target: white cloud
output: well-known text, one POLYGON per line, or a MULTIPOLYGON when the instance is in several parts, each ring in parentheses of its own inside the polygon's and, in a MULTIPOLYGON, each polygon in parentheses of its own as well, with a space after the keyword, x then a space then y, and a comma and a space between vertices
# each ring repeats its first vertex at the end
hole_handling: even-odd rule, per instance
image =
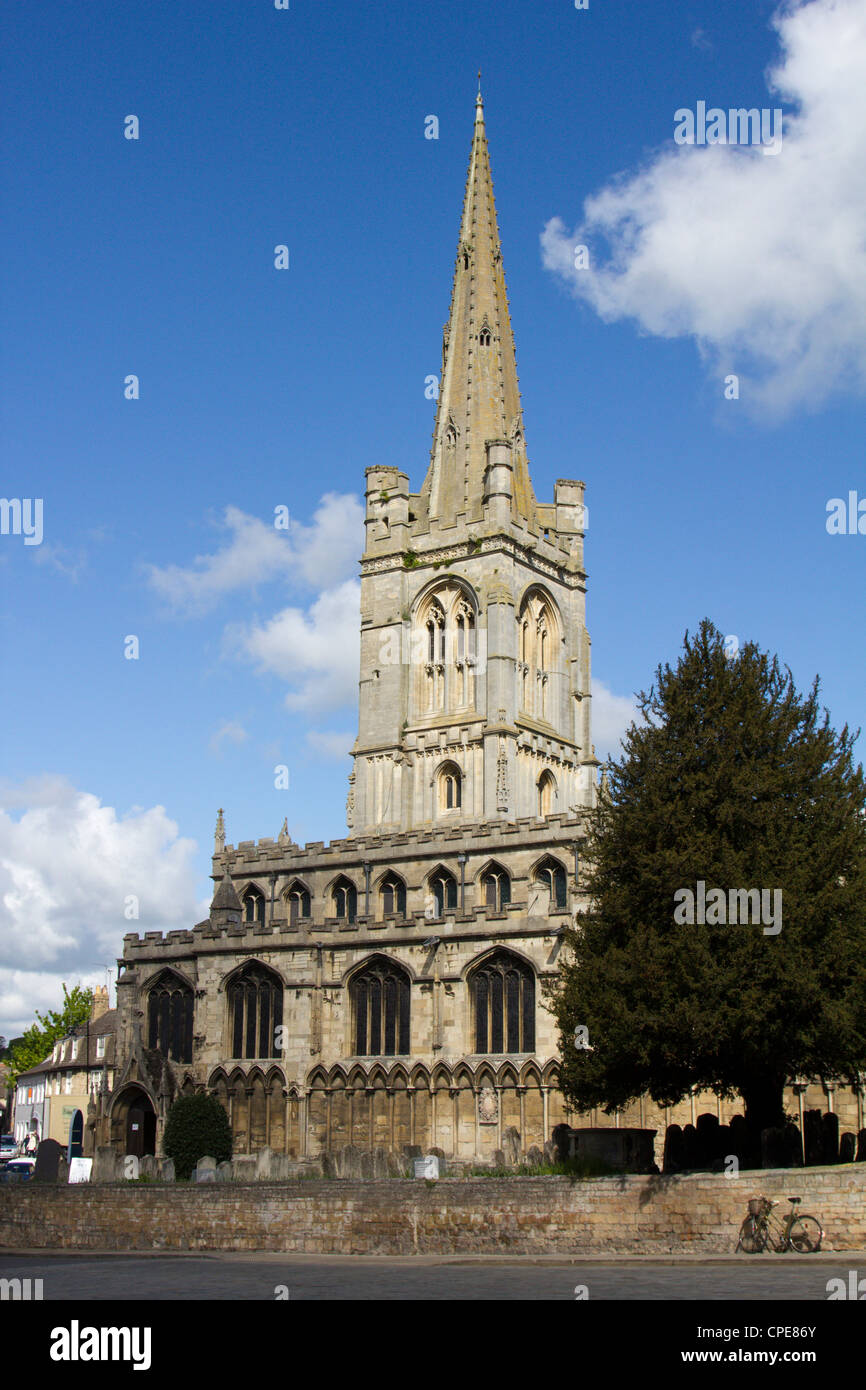
POLYGON ((266 522, 228 505, 221 524, 231 534, 226 544, 212 554, 196 556, 192 566, 146 566, 149 583, 164 601, 179 611, 196 614, 212 608, 219 600, 232 592, 277 580, 300 580, 314 587, 337 582, 354 572, 364 543, 362 506, 356 495, 328 493, 321 500, 308 527, 293 521, 288 530, 276 529, 272 519, 266 522))
MULTIPOLYGON (((785 117, 782 150, 769 158, 756 147, 673 145, 657 153, 643 170, 614 181, 585 201, 583 223, 571 234, 559 216, 548 222, 541 237, 544 266, 559 275, 607 321, 632 317, 644 331, 664 337, 692 337, 714 375, 739 374, 741 398, 775 416, 820 401, 836 389, 862 390, 866 382, 866 151, 866 5, 863 0, 796 0, 774 16, 783 54, 768 78, 770 107, 789 103, 796 111, 785 117), (591 268, 574 269, 574 246, 590 246, 591 268)), ((740 92, 730 90, 727 107, 744 106, 740 92)))
POLYGON ((593 678, 592 685, 592 736, 597 755, 600 759, 605 760, 610 757, 619 758, 622 752, 620 741, 628 726, 638 718, 637 704, 633 698, 614 694, 607 685, 593 678))
POLYGON ((360 654, 360 583, 355 580, 349 580, 320 594, 307 612, 297 607, 287 607, 263 624, 233 625, 226 632, 227 649, 251 657, 261 672, 271 672, 286 680, 292 687, 284 702, 289 709, 315 713, 357 702, 360 654))
POLYGON ((245 743, 249 736, 243 726, 236 721, 225 721, 213 735, 210 740, 209 746, 212 752, 219 753, 224 743, 239 745, 245 743))
POLYGON ((195 896, 194 841, 178 836, 178 827, 160 806, 134 809, 122 816, 90 793, 77 790, 63 778, 44 777, 16 787, 0 786, 0 1033, 12 1037, 34 1021, 34 1010, 58 1007, 62 999, 61 981, 103 982, 105 964, 115 965, 126 932, 190 927, 205 914, 195 896), (125 907, 132 896, 138 899, 139 919, 125 919, 125 907))
POLYGON ((307 743, 316 751, 328 758, 339 760, 348 756, 355 739, 355 734, 351 731, 309 731, 307 735, 307 743))

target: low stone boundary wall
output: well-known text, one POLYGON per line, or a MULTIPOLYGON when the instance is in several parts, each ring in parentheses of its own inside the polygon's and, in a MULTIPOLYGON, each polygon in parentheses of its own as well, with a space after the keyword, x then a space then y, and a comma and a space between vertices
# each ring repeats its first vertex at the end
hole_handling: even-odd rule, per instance
POLYGON ((434 1184, 400 1179, 373 1182, 305 1180, 285 1183, 166 1185, 133 1183, 58 1187, 30 1184, 0 1185, 0 1247, 89 1250, 266 1250, 328 1254, 447 1254, 732 1253, 749 1197, 762 1193, 772 1198, 801 1195, 804 1209, 822 1220, 826 1250, 866 1249, 866 1164, 801 1170, 765 1170, 727 1179, 720 1175, 628 1176, 576 1181, 563 1177, 444 1179, 434 1184))

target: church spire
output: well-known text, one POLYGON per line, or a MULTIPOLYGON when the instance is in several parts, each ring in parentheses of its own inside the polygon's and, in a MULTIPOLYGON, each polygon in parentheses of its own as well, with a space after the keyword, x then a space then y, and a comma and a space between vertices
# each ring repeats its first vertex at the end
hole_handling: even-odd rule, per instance
POLYGON ((429 519, 453 521, 457 515, 480 518, 484 496, 488 441, 506 442, 510 447, 513 487, 512 516, 535 527, 535 500, 527 466, 514 343, 508 304, 490 168, 479 74, 474 131, 462 214, 449 317, 443 340, 443 359, 431 461, 421 494, 427 496, 429 519))

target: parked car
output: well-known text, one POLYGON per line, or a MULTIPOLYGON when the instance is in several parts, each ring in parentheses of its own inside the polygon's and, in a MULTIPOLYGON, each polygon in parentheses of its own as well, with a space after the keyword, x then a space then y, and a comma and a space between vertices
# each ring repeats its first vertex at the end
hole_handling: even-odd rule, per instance
POLYGON ((11 1158, 0 1170, 0 1182, 6 1182, 29 1181, 33 1176, 35 1168, 35 1158, 23 1157, 25 1158, 11 1158))
POLYGON ((9 1135, 2 1135, 0 1138, 0 1166, 5 1165, 9 1160, 17 1157, 18 1151, 18 1146, 13 1136, 9 1135))

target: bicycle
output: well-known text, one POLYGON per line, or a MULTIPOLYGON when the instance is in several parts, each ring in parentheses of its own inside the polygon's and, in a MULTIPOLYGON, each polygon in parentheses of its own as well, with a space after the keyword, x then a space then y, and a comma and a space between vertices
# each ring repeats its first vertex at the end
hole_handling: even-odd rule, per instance
POLYGON ((821 1223, 813 1216, 797 1212, 801 1197, 788 1197, 793 1209, 782 1220, 771 1213, 779 1203, 760 1196, 747 1202, 749 1214, 742 1224, 736 1249, 749 1254, 757 1254, 769 1248, 777 1252, 795 1251, 802 1254, 817 1252, 820 1248, 824 1233, 821 1223))

